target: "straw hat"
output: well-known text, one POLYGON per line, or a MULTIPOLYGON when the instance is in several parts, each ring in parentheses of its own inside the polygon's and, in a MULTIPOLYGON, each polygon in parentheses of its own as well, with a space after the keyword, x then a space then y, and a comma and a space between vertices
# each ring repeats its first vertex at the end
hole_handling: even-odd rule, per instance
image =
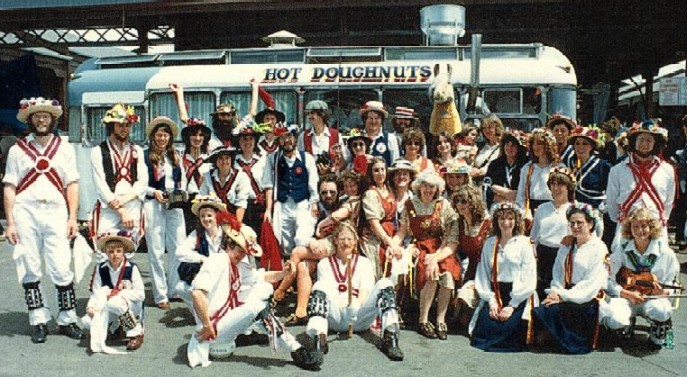
POLYGON ((168 117, 164 116, 157 116, 153 120, 149 122, 146 128, 146 134, 151 139, 151 133, 153 129, 157 126, 162 124, 167 125, 171 129, 172 135, 172 139, 174 139, 178 133, 178 126, 173 120, 168 117))
POLYGON ((106 233, 99 235, 97 240, 96 245, 99 250, 103 250, 109 241, 119 241, 123 243, 124 247, 124 252, 127 253, 133 252, 135 249, 135 245, 131 234, 123 230, 116 233, 106 233))
POLYGON ((21 122, 27 124, 29 116, 37 112, 46 112, 50 114, 54 117, 60 117, 63 113, 62 107, 57 99, 46 99, 42 97, 35 98, 33 97, 29 99, 22 99, 20 102, 20 108, 16 118, 21 122))
POLYGON ((368 112, 373 111, 377 112, 383 115, 384 119, 388 117, 388 112, 386 111, 384 106, 382 102, 376 101, 367 101, 360 111, 361 118, 364 120, 368 112))
POLYGON ((201 208, 208 207, 214 208, 218 212, 226 209, 226 204, 224 204, 220 198, 214 195, 197 195, 191 202, 191 211, 194 215, 199 216, 199 212, 201 208))

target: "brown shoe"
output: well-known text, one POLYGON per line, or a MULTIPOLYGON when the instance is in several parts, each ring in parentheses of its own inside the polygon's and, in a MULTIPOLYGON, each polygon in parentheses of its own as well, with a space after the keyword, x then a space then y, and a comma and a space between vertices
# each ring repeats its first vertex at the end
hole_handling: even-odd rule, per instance
POLYGON ((418 333, 428 338, 433 339, 437 337, 436 331, 432 323, 428 322, 423 322, 425 323, 419 323, 418 329, 418 333))
POLYGON ((144 336, 145 335, 141 334, 134 337, 130 338, 127 344, 126 349, 130 351, 134 351, 140 348, 142 345, 144 341, 144 336))
POLYGON ((315 339, 315 348, 317 352, 322 352, 323 354, 327 354, 329 349, 328 348, 328 342, 327 335, 325 334, 318 334, 316 338, 315 339))
POLYGON ((437 323, 436 334, 438 339, 442 340, 446 340, 447 338, 447 327, 446 323, 437 323))
POLYGON ((170 309, 170 307, 169 302, 165 301, 165 302, 158 303, 157 306, 160 309, 165 310, 165 311, 170 309))
POLYGON ((307 325, 309 318, 308 316, 303 317, 299 317, 294 314, 296 313, 292 313, 290 316, 285 319, 284 324, 284 325, 288 327, 299 326, 303 326, 307 325))

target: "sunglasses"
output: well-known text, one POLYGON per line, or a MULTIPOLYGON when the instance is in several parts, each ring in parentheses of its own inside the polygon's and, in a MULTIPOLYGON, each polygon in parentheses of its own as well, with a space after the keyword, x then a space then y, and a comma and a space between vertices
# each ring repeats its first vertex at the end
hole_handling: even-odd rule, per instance
POLYGON ((332 190, 323 190, 322 192, 321 190, 319 194, 322 196, 333 195, 331 196, 336 195, 336 191, 332 190))
POLYGON ((355 148, 361 147, 365 147, 365 143, 363 142, 354 142, 353 144, 352 142, 352 147, 355 148))
POLYGON ((468 199, 456 199, 454 202, 454 204, 469 204, 469 203, 468 199))
POLYGON ((406 145, 413 146, 421 146, 421 142, 417 141, 409 141, 411 142, 407 142, 406 145))

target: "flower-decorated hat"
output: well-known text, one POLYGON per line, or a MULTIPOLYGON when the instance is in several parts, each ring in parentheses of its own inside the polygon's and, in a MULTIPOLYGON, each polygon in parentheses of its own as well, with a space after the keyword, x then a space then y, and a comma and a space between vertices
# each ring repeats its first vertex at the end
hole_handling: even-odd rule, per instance
POLYGON ((298 135, 299 129, 298 125, 294 124, 290 124, 292 125, 286 125, 278 126, 274 128, 273 132, 276 137, 280 137, 289 134, 296 136, 298 135))
POLYGON ((599 215, 596 209, 595 209, 590 205, 586 203, 576 201, 571 203, 569 207, 566 212, 566 217, 568 218, 572 215, 573 211, 580 211, 584 212, 586 216, 592 218, 594 223, 599 222, 599 215))
POLYGON ((42 97, 34 98, 33 97, 28 99, 22 99, 19 104, 20 107, 16 118, 21 122, 26 124, 31 115, 37 112, 46 112, 50 114, 54 117, 58 117, 63 114, 63 110, 58 100, 54 99, 46 99, 42 97))
POLYGON ((550 116, 546 123, 545 127, 551 131, 557 124, 565 124, 568 129, 572 131, 573 129, 577 128, 577 124, 575 120, 568 116, 564 115, 561 113, 555 113, 550 116))
POLYGON ((372 141, 369 137, 365 135, 357 128, 354 128, 349 131, 349 136, 346 141, 349 150, 353 151, 353 142, 358 141, 363 141, 365 144, 365 150, 367 151, 372 143, 372 141))
POLYGON ((236 110, 235 106, 231 103, 230 102, 228 103, 221 104, 217 106, 215 111, 211 113, 211 115, 222 114, 236 115, 236 110))
POLYGON ((258 257, 262 256, 262 249, 257 242, 257 235, 253 229, 248 226, 241 224, 235 216, 227 211, 220 211, 217 215, 217 222, 222 227, 222 231, 239 247, 245 251, 248 255, 252 255, 258 257))
POLYGON ((551 179, 551 178, 556 175, 561 175, 565 177, 571 181, 573 185, 576 184, 576 178, 572 171, 568 168, 563 166, 559 166, 552 168, 549 173, 549 183, 551 179))
POLYGON ((103 233, 97 237, 96 245, 99 250, 103 250, 109 241, 119 241, 123 243, 125 253, 132 253, 135 249, 135 244, 132 235, 128 232, 122 230, 115 233, 103 233))
POLYGON ((197 195, 191 202, 191 211, 194 215, 199 216, 199 212, 201 208, 208 207, 214 208, 218 212, 224 210, 226 210, 226 206, 218 196, 212 195, 197 195))
POLYGON ((513 211, 521 216, 525 215, 524 214, 523 208, 518 204, 514 202, 508 201, 493 204, 490 210, 490 216, 494 219, 496 219, 495 215, 500 212, 508 210, 513 211))
POLYGON ((549 129, 540 127, 538 128, 533 129, 529 135, 529 142, 531 142, 536 135, 543 136, 545 140, 546 140, 550 143, 556 143, 556 140, 554 136, 549 129))
POLYGON ((151 139, 151 133, 155 127, 162 124, 167 125, 171 129, 172 135, 172 139, 174 139, 178 133, 178 126, 173 120, 168 117, 164 116, 157 116, 153 120, 149 122, 146 128, 146 134, 151 139))
POLYGON ((470 165, 468 165, 466 161, 461 159, 462 160, 457 160, 446 164, 442 168, 442 172, 445 174, 469 174, 471 169, 470 165))
POLYGON ((204 134, 208 141, 211 135, 211 130, 206 124, 204 120, 196 118, 189 118, 186 123, 186 125, 182 128, 181 133, 182 140, 186 143, 190 143, 190 138, 191 134, 199 130, 204 134))
POLYGON ((128 106, 122 103, 116 103, 111 109, 107 111, 102 119, 102 123, 113 123, 132 124, 138 122, 139 118, 135 113, 133 106, 128 106))
POLYGON ((600 129, 594 125, 590 125, 585 127, 577 127, 573 129, 569 138, 569 143, 574 144, 576 138, 582 137, 588 139, 591 143, 592 147, 595 149, 603 148, 605 144, 605 133, 600 129))

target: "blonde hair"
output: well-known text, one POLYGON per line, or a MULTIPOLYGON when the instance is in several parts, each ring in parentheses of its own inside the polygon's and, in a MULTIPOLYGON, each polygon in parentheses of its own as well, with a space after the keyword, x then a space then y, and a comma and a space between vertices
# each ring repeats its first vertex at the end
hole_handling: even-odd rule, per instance
POLYGON ((632 239, 634 238, 631 231, 631 224, 635 221, 646 221, 649 223, 650 231, 650 239, 654 240, 660 237, 662 232, 661 224, 658 218, 654 215, 645 207, 633 209, 623 223, 621 231, 622 231, 622 236, 627 239, 632 239))

